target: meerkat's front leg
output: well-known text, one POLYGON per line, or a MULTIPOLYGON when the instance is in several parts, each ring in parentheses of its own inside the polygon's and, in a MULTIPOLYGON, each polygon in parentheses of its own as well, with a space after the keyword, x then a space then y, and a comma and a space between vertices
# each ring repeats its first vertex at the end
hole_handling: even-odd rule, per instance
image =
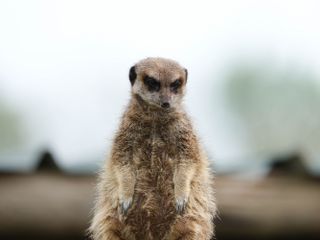
POLYGON ((123 166, 118 166, 116 170, 116 175, 118 183, 118 187, 120 211, 121 214, 126 215, 128 210, 132 204, 133 197, 135 184, 135 175, 133 169, 128 165, 121 165, 123 166))
POLYGON ((173 180, 174 184, 174 188, 176 209, 179 213, 183 212, 187 204, 189 196, 191 184, 191 181, 193 177, 195 170, 196 169, 188 164, 184 163, 182 164, 177 164, 174 174, 173 180))

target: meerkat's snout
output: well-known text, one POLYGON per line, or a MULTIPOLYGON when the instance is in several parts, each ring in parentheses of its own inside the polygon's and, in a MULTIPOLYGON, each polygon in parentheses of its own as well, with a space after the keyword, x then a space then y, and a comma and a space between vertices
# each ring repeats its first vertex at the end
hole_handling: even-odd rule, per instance
POLYGON ((161 104, 161 107, 164 108, 170 108, 170 103, 169 102, 165 102, 161 104))
POLYGON ((169 91, 166 91, 166 89, 164 89, 164 93, 162 94, 160 94, 160 105, 161 107, 166 109, 170 108, 171 104, 171 99, 172 99, 171 95, 169 91))

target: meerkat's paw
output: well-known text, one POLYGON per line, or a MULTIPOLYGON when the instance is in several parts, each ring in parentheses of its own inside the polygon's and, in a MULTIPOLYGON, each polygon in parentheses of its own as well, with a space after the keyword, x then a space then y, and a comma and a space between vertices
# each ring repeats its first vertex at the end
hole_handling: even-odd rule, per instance
POLYGON ((186 207, 188 201, 188 197, 186 196, 178 196, 180 197, 176 197, 176 209, 179 214, 183 213, 186 207))
POLYGON ((120 208, 120 212, 122 215, 126 215, 128 211, 132 204, 132 197, 128 197, 130 198, 120 198, 120 203, 119 201, 120 208))

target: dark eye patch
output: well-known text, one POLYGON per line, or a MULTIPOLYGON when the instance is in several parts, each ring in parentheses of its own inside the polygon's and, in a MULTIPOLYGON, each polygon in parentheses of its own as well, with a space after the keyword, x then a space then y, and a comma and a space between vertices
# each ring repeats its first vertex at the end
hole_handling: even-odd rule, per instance
POLYGON ((170 84, 170 88, 172 92, 177 93, 178 89, 181 87, 182 83, 183 82, 179 79, 176 80, 172 83, 170 84))
POLYGON ((151 92, 156 92, 160 90, 160 82, 153 78, 148 76, 146 76, 143 81, 144 81, 144 84, 149 88, 147 89, 151 92))

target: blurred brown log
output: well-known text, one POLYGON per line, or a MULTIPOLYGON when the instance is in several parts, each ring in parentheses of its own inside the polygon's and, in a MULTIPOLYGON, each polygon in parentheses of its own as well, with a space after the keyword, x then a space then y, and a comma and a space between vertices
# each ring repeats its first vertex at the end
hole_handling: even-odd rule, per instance
MULTIPOLYGON (((310 181, 296 178, 282 177, 271 177, 260 180, 246 180, 225 176, 216 176, 216 194, 221 218, 216 220, 217 228, 217 236, 218 240, 236 239, 320 239, 320 183, 316 181, 310 181)), ((85 232, 90 220, 90 213, 94 198, 95 178, 91 176, 71 176, 56 172, 39 172, 31 175, 18 175, 14 174, 0 175, 0 239, 10 240, 25 239, 47 239, 63 239, 67 240, 85 239, 85 232)))

